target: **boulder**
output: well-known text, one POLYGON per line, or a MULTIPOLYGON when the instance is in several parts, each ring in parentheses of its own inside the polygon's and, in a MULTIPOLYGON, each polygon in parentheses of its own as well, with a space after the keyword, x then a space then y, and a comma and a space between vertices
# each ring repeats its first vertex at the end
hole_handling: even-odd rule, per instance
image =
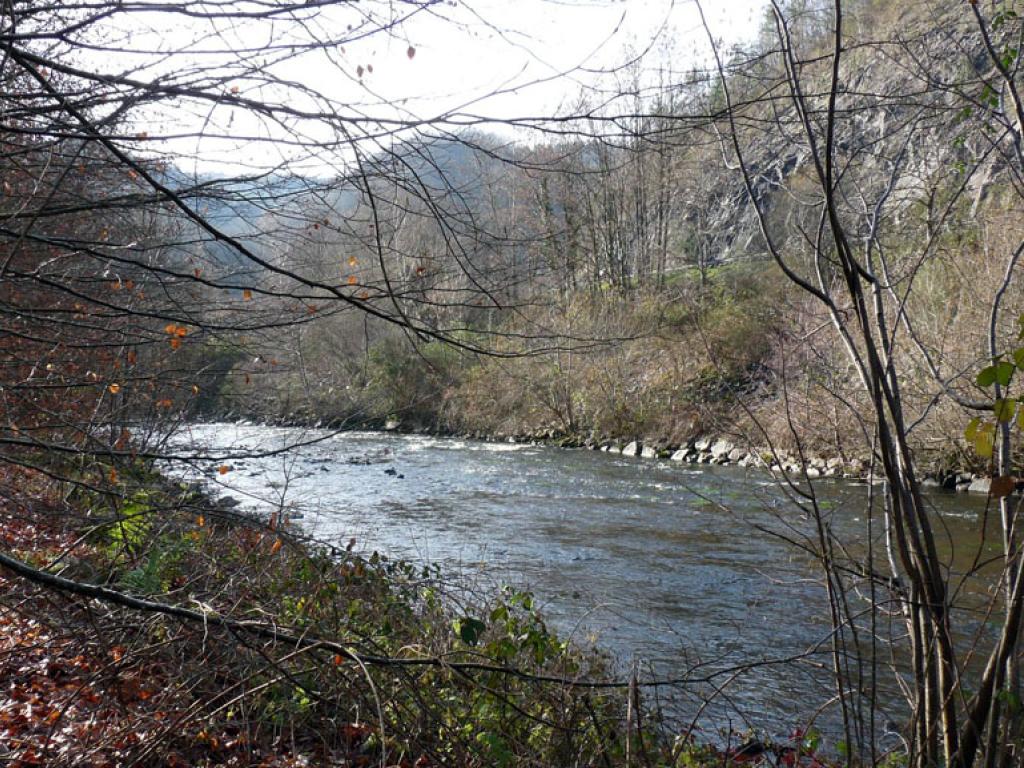
POLYGON ((703 452, 709 449, 713 442, 711 438, 702 437, 698 439, 694 442, 694 449, 699 452, 703 452))
POLYGON ((743 450, 739 448, 734 448, 728 455, 728 460, 733 463, 740 462, 740 463, 745 462, 747 457, 747 453, 743 450))
POLYGON ((670 461, 683 462, 687 461, 690 451, 686 448, 681 448, 671 454, 670 461))
POLYGON ((622 448, 621 454, 633 457, 640 455, 641 449, 640 443, 636 441, 632 441, 622 448))
POLYGON ((732 443, 724 440, 718 440, 709 449, 712 455, 716 459, 726 458, 728 455, 735 447, 732 443))
POLYGON ((991 478, 976 478, 968 485, 967 490, 973 493, 989 494, 991 486, 991 478))
POLYGON ((658 453, 657 449, 652 446, 644 445, 641 448, 640 455, 644 458, 658 458, 658 453))

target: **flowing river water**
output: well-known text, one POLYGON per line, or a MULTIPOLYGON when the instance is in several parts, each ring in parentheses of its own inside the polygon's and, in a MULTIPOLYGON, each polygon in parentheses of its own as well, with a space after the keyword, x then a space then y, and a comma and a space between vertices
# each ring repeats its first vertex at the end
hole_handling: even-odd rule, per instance
MULTIPOLYGON (((615 654, 622 671, 635 660, 654 677, 704 676, 718 671, 715 683, 680 687, 674 711, 696 716, 700 700, 729 683, 701 713, 705 729, 756 728, 780 734, 814 719, 822 731, 836 731, 836 708, 817 711, 828 696, 829 634, 828 611, 819 570, 812 558, 785 540, 813 533, 813 524, 763 471, 689 465, 582 450, 371 432, 344 432, 227 424, 190 425, 175 438, 211 451, 264 452, 306 443, 275 456, 229 460, 233 471, 220 476, 210 464, 192 475, 252 509, 265 511, 286 506, 309 532, 343 546, 354 536, 358 550, 442 565, 443 570, 483 586, 507 583, 533 590, 553 624, 583 644, 595 644, 615 654), (731 668, 756 663, 734 679, 731 668)), ((985 499, 963 494, 932 495, 943 525, 943 543, 954 565, 967 562, 977 548, 985 499)), ((824 479, 814 484, 831 525, 854 549, 866 546, 868 486, 824 479)), ((882 688, 880 726, 901 716, 896 691, 882 688)), ((985 584, 968 584, 967 592, 984 593, 985 584)))

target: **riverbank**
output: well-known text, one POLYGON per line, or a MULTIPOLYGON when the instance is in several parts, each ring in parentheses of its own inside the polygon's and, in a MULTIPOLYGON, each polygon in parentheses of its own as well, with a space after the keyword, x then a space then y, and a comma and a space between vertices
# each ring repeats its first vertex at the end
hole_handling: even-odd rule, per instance
MULTIPOLYGON (((751 754, 795 756, 802 744, 773 744, 733 735, 717 748, 662 729, 656 714, 644 706, 642 720, 628 702, 627 687, 585 686, 584 681, 609 678, 608 661, 594 652, 578 650, 549 629, 528 593, 514 591, 472 596, 460 584, 455 590, 440 571, 314 542, 273 514, 264 519, 238 514, 217 499, 164 480, 138 465, 107 476, 109 487, 91 490, 59 483, 34 470, 14 470, 6 485, 23 489, 2 511, 5 548, 29 569, 20 575, 4 570, 0 608, 3 675, 12 685, 0 704, 0 754, 13 765, 98 765, 213 766, 385 765, 410 766, 629 765, 640 757, 656 765, 725 765, 751 754)), ((635 689, 633 706, 647 699, 642 689, 635 689)))
MULTIPOLYGON (((682 443, 624 437, 614 438, 564 433, 552 428, 512 434, 408 426, 397 419, 279 419, 261 421, 267 426, 320 428, 339 430, 369 430, 500 443, 542 445, 563 448, 592 450, 649 460, 663 460, 692 465, 734 466, 768 470, 775 476, 788 475, 809 479, 831 478, 859 482, 882 482, 881 468, 874 465, 870 456, 843 456, 827 453, 817 454, 764 445, 752 447, 740 437, 707 435, 692 438, 682 443)), ((933 460, 922 466, 922 486, 931 490, 988 495, 992 479, 988 474, 945 461, 933 460)), ((1024 481, 1017 483, 1017 493, 1024 493, 1024 481)), ((219 414, 226 421, 232 420, 233 414, 219 414)), ((249 419, 241 418, 236 423, 251 424, 249 419)))

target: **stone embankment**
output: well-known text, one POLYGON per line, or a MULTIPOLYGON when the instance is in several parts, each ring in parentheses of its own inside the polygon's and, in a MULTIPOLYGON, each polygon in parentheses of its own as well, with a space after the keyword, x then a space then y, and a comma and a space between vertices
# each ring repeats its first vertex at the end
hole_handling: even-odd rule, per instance
MULTIPOLYGON (((740 467, 768 468, 775 473, 785 472, 812 478, 832 478, 881 483, 881 474, 872 475, 871 463, 859 458, 825 457, 806 455, 802 458, 794 452, 763 447, 752 449, 743 448, 728 439, 703 436, 678 447, 655 447, 638 440, 625 443, 609 441, 598 444, 592 443, 583 447, 634 457, 661 459, 690 464, 732 465, 740 467)), ((991 481, 988 477, 968 472, 942 471, 926 473, 922 482, 923 486, 958 492, 989 494, 991 481)), ((1024 491, 1024 482, 1018 485, 1018 492, 1024 491)))

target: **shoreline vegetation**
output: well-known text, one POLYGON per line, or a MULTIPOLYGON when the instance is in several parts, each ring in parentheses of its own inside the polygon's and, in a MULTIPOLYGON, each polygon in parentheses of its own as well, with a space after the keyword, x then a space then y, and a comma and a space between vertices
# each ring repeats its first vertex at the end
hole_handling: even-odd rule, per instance
POLYGON ((274 514, 265 519, 238 512, 189 485, 170 482, 140 462, 107 491, 92 490, 87 467, 77 467, 80 483, 53 480, 44 472, 19 468, 8 481, 23 492, 0 512, 8 558, 0 580, 5 596, 0 672, 11 688, 0 710, 0 754, 11 766, 313 766, 619 766, 728 766, 765 760, 789 766, 824 767, 819 736, 812 731, 777 742, 748 733, 709 733, 672 727, 658 715, 656 689, 637 675, 617 679, 613 662, 595 649, 576 648, 548 628, 529 593, 505 588, 494 594, 473 594, 434 567, 417 565, 314 541, 274 514))

